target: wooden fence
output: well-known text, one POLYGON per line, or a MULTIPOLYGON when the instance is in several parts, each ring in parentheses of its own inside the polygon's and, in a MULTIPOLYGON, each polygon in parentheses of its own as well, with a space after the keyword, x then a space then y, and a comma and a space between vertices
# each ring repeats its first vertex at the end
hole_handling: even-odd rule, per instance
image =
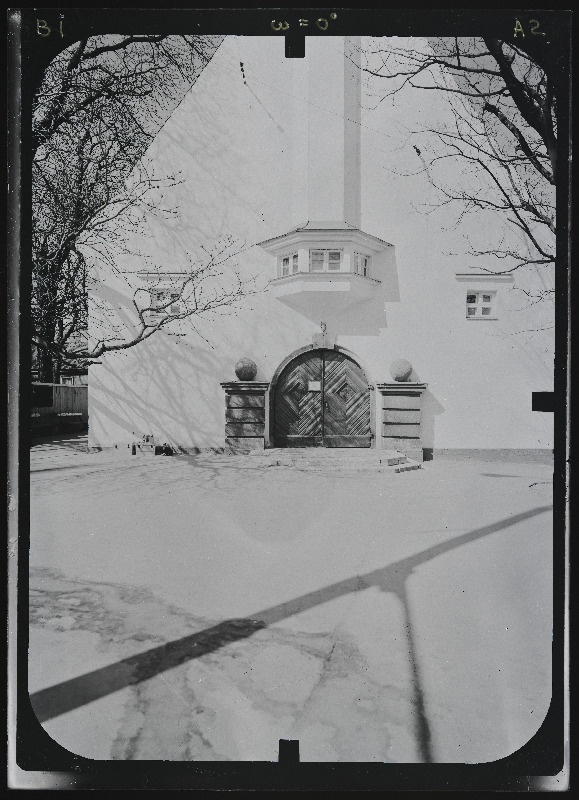
POLYGON ((38 383, 32 383, 32 417, 38 419, 63 415, 80 415, 84 424, 88 423, 88 387, 84 385, 69 385, 38 383))

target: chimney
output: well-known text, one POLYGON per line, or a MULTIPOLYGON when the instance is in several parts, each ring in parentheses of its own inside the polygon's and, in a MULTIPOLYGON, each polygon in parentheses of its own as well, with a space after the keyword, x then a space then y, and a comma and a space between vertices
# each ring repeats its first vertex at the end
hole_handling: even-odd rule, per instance
POLYGON ((359 66, 360 37, 316 37, 309 40, 305 58, 293 60, 292 104, 293 108, 292 157, 292 223, 297 226, 308 222, 310 227, 347 227, 360 228, 360 170, 361 75, 359 66))

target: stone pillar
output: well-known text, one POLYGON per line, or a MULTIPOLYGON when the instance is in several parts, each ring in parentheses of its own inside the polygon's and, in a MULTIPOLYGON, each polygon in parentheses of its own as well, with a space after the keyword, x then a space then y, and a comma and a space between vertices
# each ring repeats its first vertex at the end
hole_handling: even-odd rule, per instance
POLYGON ((381 411, 382 417, 381 422, 382 448, 398 450, 414 460, 422 462, 423 458, 422 442, 420 436, 420 426, 422 413, 421 404, 422 396, 427 387, 427 383, 405 382, 377 383, 376 388, 382 396, 381 411))
POLYGON ((264 449, 265 443, 265 414, 266 406, 265 397, 269 386, 269 382, 243 381, 234 381, 221 383, 225 393, 226 408, 225 413, 225 443, 235 452, 242 452, 258 449, 264 449))

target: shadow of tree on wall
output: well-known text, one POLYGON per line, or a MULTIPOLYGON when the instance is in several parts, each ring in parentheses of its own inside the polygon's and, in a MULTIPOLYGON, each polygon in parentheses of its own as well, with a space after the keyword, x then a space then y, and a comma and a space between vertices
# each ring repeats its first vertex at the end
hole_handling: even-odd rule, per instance
POLYGON ((133 438, 152 433, 174 446, 224 446, 225 402, 220 381, 235 380, 234 364, 242 357, 254 358, 258 367, 257 380, 269 381, 282 358, 298 344, 309 344, 316 328, 304 320, 300 326, 283 324, 285 309, 280 315, 279 327, 272 342, 271 327, 263 323, 267 316, 266 300, 261 294, 245 298, 234 312, 216 316, 211 320, 195 320, 199 336, 192 330, 185 335, 173 336, 170 331, 160 332, 133 351, 105 356, 102 365, 92 367, 89 385, 89 403, 91 418, 91 441, 98 445, 100 437, 107 430, 115 431, 111 439, 117 444, 122 436, 133 438))
POLYGON ((103 419, 112 422, 132 437, 153 432, 176 446, 175 431, 180 429, 185 434, 188 425, 194 424, 194 414, 198 413, 205 420, 214 418, 214 424, 223 426, 223 407, 215 408, 213 384, 218 384, 221 374, 227 374, 228 363, 225 354, 189 343, 176 344, 169 341, 166 334, 158 334, 156 338, 140 348, 137 363, 129 363, 125 369, 122 361, 110 359, 106 363, 107 377, 103 385, 95 372, 91 378, 90 410, 103 419))
MULTIPOLYGON (((105 263, 96 296, 104 310, 95 308, 92 322, 95 335, 101 335, 100 327, 130 329, 135 323, 130 283, 140 271, 188 271, 193 263, 206 263, 208 252, 224 237, 231 237, 243 244, 238 255, 240 276, 244 279, 255 277, 265 286, 273 273, 269 257, 253 244, 280 232, 288 211, 278 189, 289 182, 289 159, 280 159, 280 153, 289 146, 289 134, 283 130, 291 114, 288 104, 281 104, 285 116, 281 126, 269 120, 241 78, 239 70, 239 43, 232 39, 220 49, 211 66, 171 116, 149 149, 147 157, 159 175, 178 173, 176 184, 164 189, 157 205, 175 212, 161 215, 156 206, 139 208, 140 229, 127 233, 126 248, 119 253, 119 264, 111 271, 105 263)), ((187 445, 215 444, 216 429, 224 436, 224 403, 219 381, 236 379, 232 367, 240 357, 251 356, 254 343, 244 304, 242 336, 217 315, 211 321, 193 320, 207 344, 184 322, 154 342, 157 336, 137 346, 138 352, 116 354, 91 370, 92 435, 106 439, 106 430, 124 432, 129 436, 154 432, 174 445, 187 430, 191 436, 182 442, 187 445), (213 428, 213 442, 205 433, 213 428)), ((289 81, 291 67, 274 41, 263 45, 274 57, 282 86, 284 74, 289 81)), ((277 96, 277 88, 262 85, 258 94, 277 96)), ((233 266, 221 265, 225 284, 233 266)), ((280 340, 282 327, 289 314, 280 314, 280 340)), ((261 342, 267 341, 262 317, 261 342)), ((293 340, 287 351, 294 349, 293 340)))
POLYGON ((407 583, 415 568, 439 556, 552 509, 552 505, 545 505, 517 514, 435 545, 381 568, 334 583, 280 604, 260 611, 248 618, 226 620, 210 628, 151 649, 147 651, 36 692, 30 696, 31 705, 39 721, 44 722, 125 688, 150 679, 168 670, 251 636, 257 631, 342 596, 374 587, 396 596, 403 610, 408 661, 412 684, 413 702, 416 713, 415 732, 422 761, 428 763, 433 761, 431 734, 423 695, 421 669, 416 648, 414 628, 408 596, 407 583))

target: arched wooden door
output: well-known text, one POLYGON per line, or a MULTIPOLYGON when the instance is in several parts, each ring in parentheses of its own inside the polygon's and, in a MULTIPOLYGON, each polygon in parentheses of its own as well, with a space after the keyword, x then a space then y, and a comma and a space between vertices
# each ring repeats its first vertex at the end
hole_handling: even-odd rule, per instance
POLYGON ((275 389, 273 409, 274 445, 280 447, 371 447, 370 392, 367 379, 363 371, 351 358, 336 350, 320 349, 303 353, 290 362, 280 374, 275 389))

